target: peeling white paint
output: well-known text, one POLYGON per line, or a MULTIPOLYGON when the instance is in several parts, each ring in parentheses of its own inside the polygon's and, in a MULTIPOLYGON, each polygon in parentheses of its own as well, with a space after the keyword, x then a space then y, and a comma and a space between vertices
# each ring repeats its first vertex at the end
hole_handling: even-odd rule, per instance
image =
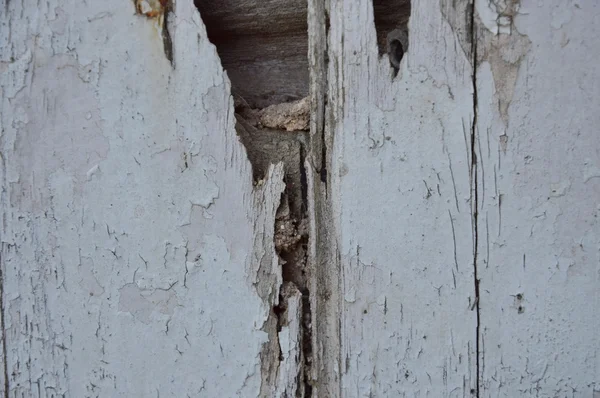
POLYGON ((229 84, 192 1, 176 1, 175 14, 169 21, 174 50, 173 66, 165 57, 161 35, 146 17, 135 15, 133 2, 48 2, 35 7, 10 1, 0 19, 0 54, 2 186, 2 265, 7 357, 2 356, 9 376, 10 396, 44 397, 49 396, 257 396, 261 382, 259 354, 266 336, 260 329, 266 307, 249 280, 256 235, 263 235, 254 202, 265 200, 253 189, 250 165, 234 131, 229 84))
POLYGON ((468 57, 442 16, 439 1, 412 2, 408 53, 404 55, 398 77, 392 79, 389 61, 378 57, 370 1, 331 1, 329 104, 334 104, 330 121, 333 137, 330 179, 336 240, 340 258, 341 390, 336 397, 391 396, 468 396, 477 383, 476 361, 476 312, 469 310, 469 298, 474 296, 472 231, 470 205, 470 124, 473 118, 471 70, 468 57))
POLYGON ((600 180, 591 178, 598 151, 598 117, 583 116, 598 106, 598 98, 592 94, 594 84, 599 78, 597 70, 588 66, 596 62, 597 54, 590 53, 586 48, 597 41, 600 33, 592 15, 597 7, 593 2, 577 2, 549 1, 538 4, 524 1, 514 23, 517 31, 532 43, 526 52, 511 46, 505 46, 503 59, 518 59, 519 67, 510 106, 505 117, 501 116, 493 101, 498 95, 489 68, 481 65, 477 77, 479 134, 477 134, 479 167, 478 189, 480 193, 478 252, 486 267, 481 267, 480 298, 481 317, 480 356, 483 365, 481 373, 481 396, 594 396, 594 387, 600 380, 600 369, 597 362, 600 297, 598 278, 600 224, 593 215, 600 195, 600 180), (564 37, 579 39, 565 47, 562 43, 564 37), (571 12, 578 23, 568 23, 571 12), (589 84, 580 84, 581 78, 589 84))
MULTIPOLYGON (((593 50, 600 36, 596 4, 592 1, 475 0, 476 60, 463 4, 448 0, 413 1, 408 50, 393 80, 388 60, 377 53, 371 0, 310 2, 312 93, 327 95, 327 108, 320 109, 311 97, 312 128, 325 121, 326 160, 315 142, 305 162, 310 218, 309 258, 313 340, 313 397, 412 396, 451 397, 598 396, 600 383, 599 342, 600 186, 597 51, 593 50), (327 51, 328 71, 315 67, 327 51), (330 32, 324 32, 325 8, 330 19, 330 32), (319 174, 322 160, 326 161, 326 179, 319 174)), ((178 0, 168 21, 173 47, 172 63, 167 59, 160 24, 136 13, 132 1, 82 2, 53 0, 36 5, 7 1, 0 19, 0 196, 4 223, 0 223, 4 346, 0 375, 0 392, 10 397, 97 396, 265 397, 303 394, 303 295, 286 287, 273 242, 275 214, 284 188, 282 164, 271 166, 265 179, 253 187, 247 155, 235 133, 229 83, 192 0, 178 0), (286 314, 273 318, 281 295, 286 301, 286 314)))
POLYGON ((520 0, 475 0, 475 9, 481 23, 494 35, 503 34, 511 34, 511 27, 513 24, 513 18, 515 14, 519 12, 520 4, 520 0))

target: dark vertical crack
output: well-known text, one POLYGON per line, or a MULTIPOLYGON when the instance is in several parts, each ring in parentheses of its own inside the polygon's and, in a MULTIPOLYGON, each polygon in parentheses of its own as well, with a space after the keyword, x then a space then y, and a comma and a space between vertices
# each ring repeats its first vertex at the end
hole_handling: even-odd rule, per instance
POLYGON ((163 4, 163 23, 162 30, 163 46, 166 57, 170 62, 173 66, 173 48, 172 41, 170 33, 168 29, 168 20, 171 16, 172 10, 172 0, 162 0, 160 4, 163 4))
POLYGON ((4 245, 1 245, 0 250, 0 326, 2 333, 2 354, 4 359, 3 362, 3 370, 2 368, 4 379, 4 398, 9 398, 9 382, 8 365, 7 348, 7 344, 5 322, 5 316, 4 293, 4 274, 2 268, 2 257, 4 245))
POLYGON ((142 0, 133 0, 134 5, 138 14, 144 15, 148 18, 157 20, 160 25, 162 25, 162 29, 161 34, 163 42, 163 47, 166 57, 172 65, 173 63, 173 53, 172 42, 168 27, 168 19, 173 8, 172 0, 159 0, 158 2, 146 3, 142 4, 142 0), (148 9, 145 7, 151 7, 148 9))
POLYGON ((473 69, 472 74, 473 96, 473 117, 471 127, 471 188, 473 193, 472 210, 473 233, 474 237, 473 242, 474 246, 473 253, 474 281, 476 320, 476 339, 475 343, 476 359, 476 376, 475 397, 480 398, 480 342, 481 338, 480 321, 480 290, 478 270, 478 217, 479 199, 477 159, 476 150, 476 137, 478 117, 477 74, 477 36, 475 16, 475 1, 472 0, 470 13, 471 43, 471 52, 473 69))
MULTIPOLYGON (((320 142, 312 147, 316 147, 320 146, 321 150, 320 168, 319 172, 321 181, 325 187, 325 191, 327 191, 327 152, 326 129, 326 118, 321 116, 321 120, 317 121, 319 123, 318 128, 320 130, 320 134, 316 134, 320 142)), ((328 15, 323 15, 324 19, 323 23, 324 27, 324 38, 328 38, 330 27, 330 20, 328 15)), ((324 113, 327 108, 327 99, 324 94, 321 98, 313 98, 313 101, 317 101, 322 102, 319 104, 324 113)), ((324 57, 322 66, 325 72, 327 70, 329 59, 328 60, 327 49, 322 56, 324 57)), ((324 84, 324 81, 320 81, 319 84, 324 84)))
POLYGON ((308 190, 307 171, 304 166, 306 159, 307 153, 307 149, 305 145, 301 143, 300 150, 300 159, 298 167, 299 167, 300 173, 301 194, 302 206, 301 211, 302 209, 303 214, 307 214, 308 210, 308 190))
POLYGON ((302 355, 299 365, 297 397, 302 398, 312 397, 311 369, 313 353, 312 349, 311 309, 307 262, 308 245, 309 241, 307 215, 308 207, 307 198, 308 190, 306 178, 306 171, 304 166, 306 150, 301 143, 298 163, 288 164, 286 166, 293 169, 298 167, 300 176, 300 184, 296 184, 286 181, 286 187, 282 195, 281 203, 277 212, 275 224, 274 245, 282 264, 282 283, 280 290, 279 304, 274 310, 277 320, 277 330, 281 331, 288 321, 286 310, 288 305, 288 297, 284 293, 284 285, 292 285, 301 293, 301 298, 300 341, 302 355), (291 198, 301 198, 301 205, 292 206, 291 198))
MULTIPOLYGON (((303 368, 302 377, 303 389, 305 398, 312 397, 311 369, 313 356, 312 337, 312 318, 311 297, 309 287, 308 256, 308 244, 309 240, 308 227, 306 225, 306 231, 301 241, 303 254, 302 287, 301 291, 302 297, 302 321, 301 319, 303 362, 301 365, 303 368)), ((307 171, 305 167, 306 153, 305 145, 301 145, 301 153, 299 166, 301 175, 302 218, 308 222, 308 194, 307 171)))
MULTIPOLYGON (((306 173, 304 169, 305 152, 303 144, 299 161, 299 169, 302 183, 300 185, 287 182, 276 217, 275 226, 274 242, 276 251, 281 260, 282 266, 282 285, 279 292, 284 292, 284 285, 292 285, 301 293, 301 311, 302 317, 299 321, 300 327, 300 346, 302 353, 299 365, 297 398, 312 397, 312 385, 310 381, 312 356, 311 309, 307 267, 308 239, 309 240, 308 232, 307 213, 308 205, 306 201, 307 196, 306 173), (301 206, 291 207, 289 198, 302 198, 301 206)), ((279 299, 279 308, 274 309, 277 317, 278 332, 288 321, 286 312, 288 297, 282 293, 279 299)))
POLYGON ((327 184, 327 147, 324 135, 325 135, 325 129, 323 128, 322 136, 321 138, 322 142, 321 149, 321 160, 320 179, 322 183, 327 184))
MULTIPOLYGON (((7 347, 6 324, 6 311, 4 297, 5 299, 4 260, 4 243, 0 243, 0 319, 1 339, 3 362, 4 390, 4 398, 9 398, 9 381, 7 347)), ((6 164, 5 157, 1 155, 1 163, 0 168, 2 172, 1 180, 2 184, 2 189, 1 196, 10 203, 8 193, 6 190, 6 164)), ((2 232, 3 234, 6 229, 6 212, 3 212, 2 225, 3 225, 2 232)))

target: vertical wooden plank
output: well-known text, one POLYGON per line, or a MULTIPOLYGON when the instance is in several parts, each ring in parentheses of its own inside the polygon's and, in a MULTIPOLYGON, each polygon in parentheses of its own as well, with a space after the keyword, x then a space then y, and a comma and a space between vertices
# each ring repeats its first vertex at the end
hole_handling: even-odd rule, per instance
POLYGON ((600 191, 600 154, 599 115, 600 71, 597 67, 600 31, 599 6, 595 1, 569 2, 554 0, 541 2, 527 1, 477 2, 479 62, 477 72, 478 114, 477 133, 478 217, 480 289, 481 396, 505 397, 528 396, 566 397, 596 397, 600 392, 599 334, 600 324, 599 252, 600 242, 599 205, 600 191))
MULTIPOLYGON (((147 17, 135 12, 133 2, 111 0, 102 2, 50 1, 36 4, 28 1, 2 1, 0 82, 1 98, 2 211, 1 240, 2 297, 10 396, 45 397, 124 396, 270 396, 290 379, 278 373, 278 354, 268 349, 279 346, 277 331, 268 320, 278 300, 282 272, 273 246, 274 217, 283 187, 281 166, 271 168, 264 184, 254 188, 247 156, 235 133, 229 83, 192 0, 178 0, 168 19, 170 37, 165 38, 159 17, 147 17)), ((142 2, 139 9, 151 16, 160 2, 142 2)), ((290 331, 297 335, 298 320, 288 319, 290 331)), ((292 356, 284 365, 293 370, 292 356)), ((286 346, 292 352, 293 341, 286 346)))
POLYGON ((470 173, 471 169, 470 126, 473 116, 473 94, 468 37, 460 34, 468 31, 467 20, 450 2, 413 1, 410 23, 409 47, 401 63, 398 76, 394 79, 388 58, 378 56, 371 1, 331 1, 329 43, 329 116, 328 181, 335 228, 332 234, 339 251, 341 352, 339 361, 342 374, 340 396, 347 397, 387 396, 469 396, 476 385, 476 312, 472 309, 475 302, 470 173))
POLYGON ((327 179, 329 164, 326 147, 330 146, 331 131, 326 125, 326 118, 328 94, 328 55, 329 25, 328 2, 317 0, 308 0, 307 14, 309 33, 308 39, 309 49, 311 111, 310 128, 310 145, 305 163, 309 221, 309 243, 308 258, 310 287, 312 352, 311 365, 312 397, 340 397, 340 347, 339 278, 340 274, 332 212, 331 194, 327 179))

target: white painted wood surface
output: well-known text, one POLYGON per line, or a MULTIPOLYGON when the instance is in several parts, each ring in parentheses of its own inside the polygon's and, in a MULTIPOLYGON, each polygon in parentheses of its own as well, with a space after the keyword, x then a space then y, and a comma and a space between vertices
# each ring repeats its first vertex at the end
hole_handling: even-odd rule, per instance
POLYGON ((331 186, 336 244, 340 252, 341 386, 340 397, 392 396, 593 397, 600 395, 599 330, 600 315, 598 199, 600 195, 599 163, 600 153, 597 52, 598 44, 598 6, 593 2, 475 2, 475 47, 470 44, 469 8, 451 1, 413 1, 409 50, 397 79, 390 83, 388 61, 377 59, 370 3, 366 1, 331 1, 330 69, 329 86, 331 109, 331 186), (478 73, 471 82, 474 62, 478 73))
POLYGON ((262 187, 253 189, 250 165, 235 132, 229 84, 192 1, 179 0, 170 27, 174 53, 173 66, 165 57, 161 32, 156 21, 137 14, 131 1, 80 2, 67 1, 36 3, 16 1, 2 2, 0 84, 2 92, 2 289, 6 355, 2 359, 10 391, 2 391, 10 397, 258 396, 262 388, 266 397, 279 388, 274 377, 268 385, 261 370, 261 351, 269 336, 263 327, 277 298, 281 275, 273 246, 274 214, 283 188, 281 167, 273 168, 262 187))
POLYGON ((332 1, 331 12, 329 101, 332 105, 331 194, 334 209, 335 235, 340 256, 341 346, 341 397, 396 396, 466 397, 476 385, 476 312, 471 308, 475 298, 474 284, 472 220, 470 208, 470 124, 473 118, 472 82, 469 55, 464 53, 437 1, 413 2, 408 55, 404 57, 399 74, 393 81, 387 56, 379 60, 371 4, 366 1, 332 1))
MULTIPOLYGON (((371 0, 308 1, 310 83, 313 113, 306 165, 310 222, 312 397, 598 397, 600 393, 600 224, 600 139, 598 46, 600 10, 594 1, 476 1, 473 30, 468 2, 413 0, 408 51, 394 80, 386 57, 379 57, 371 0)), ((169 22, 174 62, 167 60, 158 21, 137 14, 131 1, 80 2, 66 0, 38 3, 4 0, 0 5, 1 209, 2 362, 0 392, 8 397, 104 396, 259 397, 304 395, 306 387, 297 376, 303 371, 302 299, 295 287, 284 284, 273 242, 275 215, 284 186, 282 165, 272 166, 264 183, 253 187, 251 166, 235 132, 229 82, 192 0, 176 0, 169 22), (282 288, 288 304, 278 326, 272 314, 282 288)))
POLYGON ((477 8, 485 27, 481 27, 478 51, 481 57, 477 72, 478 116, 477 146, 479 207, 478 212, 478 261, 481 297, 480 356, 481 396, 508 397, 528 396, 551 397, 599 397, 600 391, 600 193, 600 69, 596 66, 600 58, 600 5, 594 1, 570 2, 556 0, 543 2, 523 1, 517 10, 500 6, 490 9, 486 1, 477 2, 477 8), (490 18, 509 22, 510 35, 492 36, 494 25, 488 22, 490 18))

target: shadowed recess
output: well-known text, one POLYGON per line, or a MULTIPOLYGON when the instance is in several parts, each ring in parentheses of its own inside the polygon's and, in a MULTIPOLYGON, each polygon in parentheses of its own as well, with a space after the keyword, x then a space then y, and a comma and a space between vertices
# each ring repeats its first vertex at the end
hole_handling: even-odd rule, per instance
POLYGON ((251 163, 255 185, 260 186, 271 164, 283 162, 285 187, 276 216, 274 227, 274 247, 280 261, 283 282, 279 288, 280 295, 263 327, 269 336, 261 351, 261 373, 267 383, 261 387, 261 397, 279 378, 278 372, 285 370, 275 361, 285 361, 278 335, 289 322, 288 306, 300 309, 298 342, 301 354, 297 359, 298 373, 291 376, 297 381, 293 397, 310 397, 312 392, 311 367, 312 350, 310 297, 307 266, 308 235, 306 171, 304 167, 310 114, 309 87, 307 0, 194 0, 206 27, 209 40, 216 46, 222 65, 230 79, 236 122, 236 130, 251 163), (300 304, 294 307, 294 297, 300 296, 300 304))
POLYGON ((394 71, 394 76, 397 74, 401 60, 408 49, 408 25, 411 9, 411 4, 410 0, 373 0, 374 19, 377 37, 379 55, 388 54, 391 66, 394 71))
POLYGON ((206 26, 209 39, 217 48, 222 64, 232 83, 232 94, 242 96, 251 108, 262 108, 274 104, 298 100, 307 96, 309 91, 307 16, 307 0, 194 0, 206 26))

